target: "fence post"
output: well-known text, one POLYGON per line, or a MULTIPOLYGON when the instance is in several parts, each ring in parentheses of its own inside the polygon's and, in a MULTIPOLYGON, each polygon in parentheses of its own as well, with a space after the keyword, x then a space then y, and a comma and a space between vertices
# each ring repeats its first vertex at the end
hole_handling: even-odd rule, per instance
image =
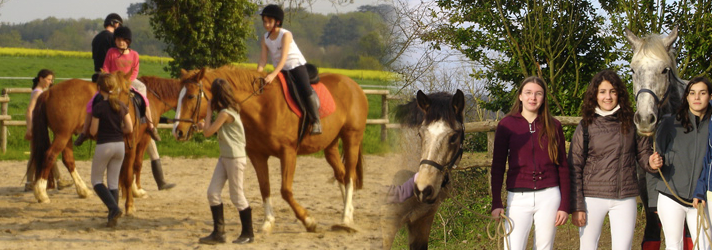
MULTIPOLYGON (((7 130, 6 121, 4 120, 0 120, 0 142, 3 155, 5 152, 6 154, 7 144, 7 136, 8 132, 7 130)), ((1 105, 0 112, 3 116, 8 115, 8 102, 3 101, 1 105)), ((0 97, 5 98, 10 98, 7 94, 5 89, 2 90, 2 94, 0 97)))
POLYGON ((492 158, 493 154, 493 148, 495 136, 495 132, 487 132, 487 156, 488 158, 492 158))
MULTIPOLYGON (((382 105, 381 103, 382 111, 382 118, 388 121, 389 117, 388 116, 389 109, 388 108, 388 102, 387 98, 388 96, 389 95, 386 94, 382 95, 382 105)), ((387 132, 388 134, 387 126, 389 122, 385 122, 387 123, 381 125, 381 142, 385 142, 387 139, 387 132)))

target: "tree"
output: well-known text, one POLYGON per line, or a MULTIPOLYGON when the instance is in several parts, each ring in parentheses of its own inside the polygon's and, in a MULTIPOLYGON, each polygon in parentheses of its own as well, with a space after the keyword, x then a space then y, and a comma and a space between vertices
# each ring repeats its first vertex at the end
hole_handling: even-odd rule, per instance
MULTIPOLYGON (((670 3, 663 1, 616 1, 608 0, 602 2, 602 7, 611 17, 611 29, 617 34, 618 42, 627 46, 627 42, 622 34, 624 29, 628 28, 639 36, 652 33, 667 33, 674 27, 678 27, 677 56, 679 75, 683 78, 687 79, 700 75, 710 76, 712 72, 712 28, 712 0, 696 1, 683 0, 670 3)), ((632 56, 632 49, 623 49, 621 53, 623 58, 628 62, 632 56)))
POLYGON ((175 59, 165 68, 175 77, 179 76, 180 69, 194 69, 202 67, 219 67, 234 62, 240 62, 246 59, 246 46, 245 41, 253 32, 250 16, 256 13, 257 6, 249 0, 216 0, 212 1, 196 0, 148 0, 144 6, 145 13, 151 16, 150 20, 156 37, 167 44, 166 53, 175 59))
POLYGON ((477 65, 472 76, 477 79, 485 81, 485 87, 492 98, 485 103, 485 107, 494 111, 500 110, 507 112, 510 108, 518 85, 524 78, 534 75, 542 78, 548 83, 549 97, 552 104, 551 111, 557 115, 576 115, 580 110, 580 100, 590 78, 600 70, 609 66, 617 58, 611 51, 615 44, 613 38, 603 35, 600 29, 604 21, 588 1, 557 1, 553 0, 533 1, 498 0, 494 1, 470 0, 438 0, 438 5, 444 12, 432 14, 450 16, 448 22, 437 31, 427 36, 427 40, 440 44, 449 45, 461 52, 477 65))

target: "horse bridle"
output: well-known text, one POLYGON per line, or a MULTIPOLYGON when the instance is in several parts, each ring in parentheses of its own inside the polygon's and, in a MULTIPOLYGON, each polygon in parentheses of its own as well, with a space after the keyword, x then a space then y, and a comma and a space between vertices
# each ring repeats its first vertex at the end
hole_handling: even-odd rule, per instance
POLYGON ((461 137, 460 145, 459 145, 457 153, 456 152, 447 164, 443 165, 442 165, 438 162, 426 159, 422 159, 420 162, 420 165, 430 165, 436 168, 440 171, 442 172, 446 172, 452 169, 456 162, 461 158, 463 153, 464 137, 465 133, 464 132, 464 125, 461 124, 462 128, 459 133, 460 139, 461 137))
POLYGON ((174 121, 181 122, 187 122, 191 123, 191 125, 186 135, 187 137, 191 137, 191 136, 193 132, 198 130, 197 126, 197 122, 203 97, 204 95, 208 102, 210 102, 210 98, 208 98, 203 89, 203 87, 202 82, 198 82, 196 83, 191 83, 193 84, 197 84, 199 88, 199 91, 197 103, 189 119, 174 119, 174 121))
POLYGON ((668 100, 669 95, 672 89, 670 85, 677 81, 674 76, 674 74, 670 68, 665 68, 667 71, 669 82, 669 84, 666 91, 663 96, 662 99, 657 96, 651 89, 643 88, 642 88, 637 92, 635 97, 636 103, 638 102, 638 98, 640 94, 645 93, 652 95, 655 101, 656 111, 656 115, 659 117, 660 111, 662 107, 668 100))

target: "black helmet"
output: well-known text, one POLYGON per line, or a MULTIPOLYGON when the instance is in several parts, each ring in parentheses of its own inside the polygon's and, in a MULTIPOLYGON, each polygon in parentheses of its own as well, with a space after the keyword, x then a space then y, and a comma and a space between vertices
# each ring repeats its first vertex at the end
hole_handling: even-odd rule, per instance
POLYGON ((123 22, 122 18, 117 14, 116 13, 112 13, 108 15, 107 16, 104 21, 104 27, 111 26, 117 23, 120 24, 124 23, 123 22))
POLYGON ((128 41, 129 45, 131 43, 132 39, 132 35, 131 31, 128 27, 122 26, 115 29, 114 34, 114 38, 122 38, 128 41))
POLYGON ((278 26, 281 27, 283 22, 284 16, 284 12, 281 7, 277 5, 271 4, 266 6, 263 10, 260 15, 264 17, 265 16, 274 18, 279 22, 278 26))

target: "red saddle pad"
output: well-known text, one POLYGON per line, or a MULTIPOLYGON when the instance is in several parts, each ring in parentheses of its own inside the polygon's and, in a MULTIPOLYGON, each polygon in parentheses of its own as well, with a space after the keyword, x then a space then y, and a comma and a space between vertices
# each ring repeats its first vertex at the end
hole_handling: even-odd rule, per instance
MULTIPOLYGON (((320 106, 319 113, 321 119, 329 115, 335 111, 335 103, 333 97, 328 89, 323 83, 319 82, 319 83, 310 85, 315 91, 319 98, 320 102, 320 106)), ((283 94, 287 103, 289 107, 298 117, 302 117, 302 113, 298 106, 296 102, 291 96, 288 91, 288 89, 284 75, 281 72, 278 76, 282 85, 283 94)))

